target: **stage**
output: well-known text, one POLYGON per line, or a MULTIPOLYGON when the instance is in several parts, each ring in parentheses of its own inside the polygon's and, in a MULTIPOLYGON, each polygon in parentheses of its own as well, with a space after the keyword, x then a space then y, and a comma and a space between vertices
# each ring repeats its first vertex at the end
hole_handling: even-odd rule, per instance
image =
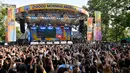
MULTIPOLYGON (((66 44, 71 42, 67 42, 72 40, 72 26, 74 25, 78 26, 77 25, 81 24, 80 20, 82 20, 82 22, 86 21, 89 16, 88 12, 86 10, 79 7, 65 4, 45 3, 47 4, 33 4, 21 7, 16 9, 16 19, 19 23, 20 21, 20 28, 22 33, 25 34, 26 38, 24 39, 28 39, 29 42, 34 43, 34 42, 40 44, 59 44, 55 42, 57 41, 60 44, 66 43, 66 44), (40 43, 37 41, 55 41, 50 43, 48 42, 40 42, 40 43), (27 25, 28 31, 26 31, 25 26, 26 23, 27 25)), ((84 25, 83 23, 82 25, 84 25)))

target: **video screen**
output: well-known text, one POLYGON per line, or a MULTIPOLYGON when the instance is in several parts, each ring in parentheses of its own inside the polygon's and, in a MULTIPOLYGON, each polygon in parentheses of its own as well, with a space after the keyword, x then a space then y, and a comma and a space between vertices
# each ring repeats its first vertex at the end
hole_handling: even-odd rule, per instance
POLYGON ((47 29, 45 26, 39 26, 41 27, 37 27, 37 37, 40 38, 45 38, 46 37, 47 29))
POLYGON ((63 27, 59 26, 55 26, 57 27, 51 26, 40 26, 36 27, 38 26, 33 26, 32 28, 31 26, 30 34, 30 38, 31 42, 33 40, 46 40, 46 38, 52 39, 55 40, 70 40, 71 38, 71 28, 67 26, 61 26, 63 27))
POLYGON ((46 38, 55 38, 56 36, 56 29, 52 26, 48 26, 46 30, 46 38))
POLYGON ((41 26, 37 28, 37 36, 40 38, 55 38, 56 36, 56 29, 54 27, 50 26, 46 27, 45 26, 41 26))

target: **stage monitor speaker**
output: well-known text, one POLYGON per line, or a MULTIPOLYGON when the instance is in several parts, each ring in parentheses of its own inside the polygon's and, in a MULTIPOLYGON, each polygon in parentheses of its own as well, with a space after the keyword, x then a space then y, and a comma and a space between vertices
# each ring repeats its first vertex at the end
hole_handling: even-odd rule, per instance
POLYGON ((84 20, 79 20, 79 32, 83 33, 81 32, 83 32, 84 24, 84 20))
POLYGON ((20 29, 22 33, 25 33, 25 20, 24 19, 20 19, 20 29))

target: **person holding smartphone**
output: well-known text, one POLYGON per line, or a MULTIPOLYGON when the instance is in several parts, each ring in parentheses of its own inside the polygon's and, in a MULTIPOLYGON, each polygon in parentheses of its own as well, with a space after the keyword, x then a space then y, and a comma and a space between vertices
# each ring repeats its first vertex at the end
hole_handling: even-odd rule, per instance
POLYGON ((4 61, 2 55, 0 55, 0 73, 6 73, 6 71, 7 70, 3 69, 3 63, 4 61))

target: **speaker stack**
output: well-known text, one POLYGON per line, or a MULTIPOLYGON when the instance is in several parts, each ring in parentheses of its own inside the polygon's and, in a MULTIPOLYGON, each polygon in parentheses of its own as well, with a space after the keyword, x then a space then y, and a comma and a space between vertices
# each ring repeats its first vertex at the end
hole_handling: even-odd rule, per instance
POLYGON ((20 24, 20 29, 22 33, 25 33, 25 20, 23 19, 21 19, 19 20, 20 24))
POLYGON ((22 33, 25 33, 25 22, 24 13, 19 13, 18 16, 17 20, 19 20, 20 25, 20 29, 22 33))
POLYGON ((83 32, 84 24, 84 20, 79 20, 79 32, 82 33, 83 32))

